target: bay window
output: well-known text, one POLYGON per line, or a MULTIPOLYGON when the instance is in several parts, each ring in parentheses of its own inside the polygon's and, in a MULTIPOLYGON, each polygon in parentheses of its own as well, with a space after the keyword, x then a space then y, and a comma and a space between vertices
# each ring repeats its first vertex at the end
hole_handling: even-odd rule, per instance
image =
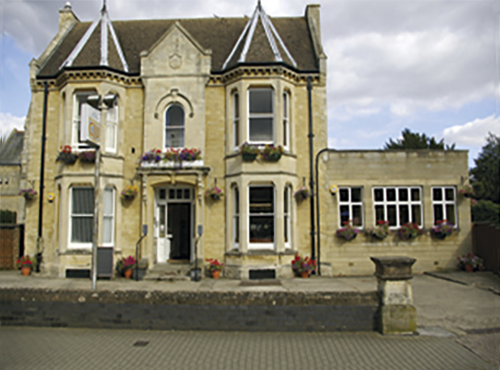
POLYGON ((260 246, 265 248, 269 248, 269 243, 274 243, 274 227, 275 223, 274 218, 275 207, 274 196, 274 186, 249 186, 249 235, 250 247, 258 248, 260 246))
POLYGON ((70 246, 75 247, 79 247, 90 248, 93 237, 94 191, 93 187, 72 187, 71 192, 70 227, 70 246))

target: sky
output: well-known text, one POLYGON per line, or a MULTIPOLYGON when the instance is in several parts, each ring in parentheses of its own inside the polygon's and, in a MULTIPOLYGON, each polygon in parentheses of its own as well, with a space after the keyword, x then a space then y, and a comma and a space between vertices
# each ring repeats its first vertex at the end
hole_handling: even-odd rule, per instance
MULTIPOLYGON (((446 144, 456 144, 456 148, 469 150, 469 166, 474 167, 474 160, 485 144, 488 131, 500 136, 500 102, 499 71, 500 45, 499 38, 500 0, 417 0, 352 0, 346 1, 324 0, 308 2, 320 4, 322 41, 327 58, 328 145, 334 149, 382 149, 389 138, 398 139, 405 128, 444 140, 446 144)), ((65 4, 65 0, 0 0, 0 135, 7 136, 13 128, 22 129, 30 101, 29 74, 29 62, 39 57, 58 30, 58 12, 65 4)), ((257 1, 208 0, 107 0, 107 7, 111 20, 251 16, 257 1)), ((261 0, 262 6, 270 17, 303 16, 307 0, 261 0)), ((74 12, 81 21, 93 21, 99 17, 102 0, 75 0, 70 2, 74 12)))

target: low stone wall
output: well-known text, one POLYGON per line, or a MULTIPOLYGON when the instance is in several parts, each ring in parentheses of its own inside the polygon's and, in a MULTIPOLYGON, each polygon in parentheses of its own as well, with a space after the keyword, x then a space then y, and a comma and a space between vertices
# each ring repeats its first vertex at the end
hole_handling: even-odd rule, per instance
POLYGON ((309 293, 267 292, 196 292, 98 291, 49 291, 41 289, 1 289, 0 294, 0 325, 30 326, 71 327, 140 329, 145 330, 209 330, 242 331, 374 331, 379 300, 376 292, 362 293, 347 292, 309 293))

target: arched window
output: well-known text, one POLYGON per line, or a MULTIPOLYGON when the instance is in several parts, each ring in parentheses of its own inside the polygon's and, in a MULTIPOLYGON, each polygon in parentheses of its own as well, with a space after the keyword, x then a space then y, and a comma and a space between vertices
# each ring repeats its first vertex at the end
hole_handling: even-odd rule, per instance
POLYGON ((184 147, 184 112, 183 108, 179 105, 175 104, 168 107, 165 114, 165 148, 180 148, 184 147))

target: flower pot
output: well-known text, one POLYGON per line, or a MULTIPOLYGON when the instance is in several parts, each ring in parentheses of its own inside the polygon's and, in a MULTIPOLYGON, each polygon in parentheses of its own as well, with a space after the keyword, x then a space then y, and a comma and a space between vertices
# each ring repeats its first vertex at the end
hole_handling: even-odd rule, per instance
POLYGON ((220 270, 213 270, 211 271, 212 277, 212 278, 217 279, 219 279, 221 272, 220 270))
POLYGON ((465 271, 469 272, 473 272, 474 270, 473 266, 469 264, 466 264, 465 267, 465 271))
POLYGON ((27 266, 23 266, 25 267, 21 267, 21 272, 22 276, 29 276, 31 273, 31 267, 27 266))
POLYGON ((134 199, 135 197, 135 195, 122 195, 122 199, 127 200, 125 201, 130 201, 134 199))
POLYGON ((309 276, 309 272, 305 271, 306 272, 301 272, 300 274, 301 278, 308 278, 309 276))
POLYGON ((220 194, 211 194, 210 196, 212 200, 220 200, 221 196, 220 194))
POLYGON ((133 273, 133 269, 128 269, 124 271, 124 276, 126 279, 130 279, 133 273))
POLYGON ((243 161, 250 162, 255 160, 257 156, 257 154, 251 153, 242 153, 242 157, 243 161))
POLYGON ((266 160, 269 161, 274 162, 279 161, 282 155, 281 153, 270 153, 269 155, 268 153, 266 160))
POLYGON ((34 199, 34 194, 30 194, 26 193, 24 195, 25 200, 30 201, 34 199))
POLYGON ((448 234, 441 232, 437 232, 433 233, 434 237, 441 240, 445 239, 448 235, 448 234))

